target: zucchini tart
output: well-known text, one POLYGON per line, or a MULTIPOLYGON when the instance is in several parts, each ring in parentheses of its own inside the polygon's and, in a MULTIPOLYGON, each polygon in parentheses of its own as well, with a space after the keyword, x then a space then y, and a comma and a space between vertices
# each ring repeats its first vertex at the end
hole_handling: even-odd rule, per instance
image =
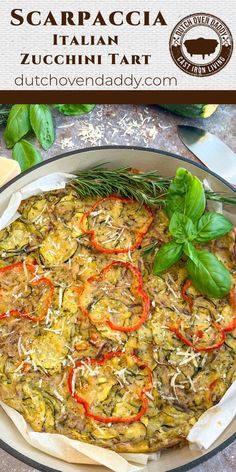
POLYGON ((150 207, 137 201, 113 194, 100 198, 82 198, 74 186, 68 184, 65 190, 52 191, 23 201, 19 209, 20 217, 0 233, 0 399, 18 411, 35 431, 62 434, 75 439, 122 452, 148 452, 183 444, 190 430, 203 412, 218 402, 236 378, 236 363, 235 234, 233 230, 212 242, 197 242, 197 250, 210 250, 231 274, 231 289, 227 295, 219 298, 202 293, 189 275, 184 254, 168 269, 157 275, 153 273, 154 260, 161 247, 172 240, 168 216, 162 205, 150 207))

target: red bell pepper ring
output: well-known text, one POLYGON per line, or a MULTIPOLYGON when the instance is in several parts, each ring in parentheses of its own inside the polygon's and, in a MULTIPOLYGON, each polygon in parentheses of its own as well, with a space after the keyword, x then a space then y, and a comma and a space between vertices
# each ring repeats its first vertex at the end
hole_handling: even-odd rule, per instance
MULTIPOLYGON (((182 334, 178 327, 179 326, 174 326, 170 327, 171 331, 175 332, 176 336, 180 339, 186 344, 192 347, 196 350, 201 351, 208 351, 222 346, 226 338, 225 333, 233 331, 236 327, 236 296, 235 292, 232 288, 229 294, 229 301, 232 308, 233 317, 231 323, 225 327, 214 321, 214 327, 218 330, 219 334, 219 342, 211 346, 203 348, 203 346, 195 349, 191 341, 182 334)), ((191 280, 186 280, 181 290, 181 294, 184 299, 189 305, 190 312, 192 311, 193 303, 193 298, 186 294, 187 289, 191 286, 192 282, 191 280)), ((201 331, 197 331, 196 334, 199 339, 203 337, 204 333, 201 331)))
POLYGON ((188 303, 190 312, 192 311, 193 303, 193 298, 186 293, 188 289, 192 284, 192 281, 189 279, 187 279, 183 285, 181 289, 181 294, 183 299, 188 303))
POLYGON ((219 327, 225 332, 230 332, 236 329, 236 294, 234 289, 231 289, 229 295, 229 301, 232 308, 232 312, 233 316, 232 321, 229 325, 224 327, 219 327))
MULTIPOLYGON (((41 321, 46 317, 48 310, 51 304, 54 292, 54 285, 49 279, 45 277, 41 277, 31 281, 30 284, 33 286, 37 286, 43 284, 49 286, 49 293, 42 313, 40 317, 32 316, 28 313, 23 313, 16 309, 10 310, 8 312, 0 314, 0 320, 7 318, 11 316, 17 317, 26 318, 34 322, 41 321)), ((36 277, 36 269, 34 265, 29 263, 15 263, 0 269, 0 279, 2 274, 12 270, 16 272, 26 269, 31 273, 32 273, 33 277, 36 277)))
POLYGON ((225 332, 230 332, 236 329, 236 298, 235 300, 236 295, 234 289, 231 289, 229 295, 229 301, 232 309, 232 313, 233 315, 232 320, 230 324, 225 326, 222 326, 218 323, 216 323, 216 327, 217 326, 219 330, 221 330, 225 332))
POLYGON ((75 377, 77 369, 85 364, 92 365, 103 365, 110 359, 116 357, 120 357, 126 355, 121 352, 110 352, 105 354, 103 358, 99 360, 93 359, 89 359, 85 361, 81 361, 77 362, 75 366, 70 369, 68 377, 68 385, 70 393, 77 403, 82 404, 85 412, 86 416, 96 421, 104 423, 129 423, 137 421, 146 413, 148 406, 148 400, 145 393, 152 389, 153 385, 152 380, 152 373, 150 368, 140 359, 136 355, 131 355, 137 365, 142 369, 147 369, 148 373, 148 379, 147 383, 144 388, 142 388, 139 394, 140 399, 142 404, 141 408, 138 414, 128 417, 104 417, 94 414, 90 409, 90 405, 88 401, 87 401, 79 395, 73 386, 75 383, 75 377))
POLYGON ((208 388, 209 388, 208 392, 207 393, 207 398, 210 403, 214 403, 212 401, 212 397, 214 393, 214 390, 216 386, 219 381, 219 378, 215 378, 210 384, 208 388))
POLYGON ((147 293, 143 289, 143 284, 142 275, 140 271, 129 262, 117 261, 113 261, 105 267, 98 276, 93 276, 88 279, 85 284, 79 300, 79 306, 81 310, 85 315, 89 317, 91 321, 95 323, 102 324, 106 323, 111 329, 123 332, 132 332, 138 330, 141 326, 147 319, 150 307, 150 299, 147 293), (124 267, 130 270, 135 277, 137 282, 134 292, 141 297, 142 301, 143 309, 139 321, 132 326, 126 327, 118 325, 112 322, 110 313, 105 313, 104 318, 100 321, 94 321, 92 313, 88 311, 86 307, 83 304, 83 296, 86 291, 86 287, 95 282, 103 279, 103 278, 110 270, 113 266, 119 266, 124 267))
MULTIPOLYGON (((225 337, 225 332, 221 329, 219 330, 216 324, 214 324, 217 331, 219 335, 219 338, 216 343, 213 344, 209 346, 199 345, 194 344, 190 339, 185 336, 179 327, 180 326, 180 322, 172 326, 171 324, 169 327, 170 331, 171 331, 185 344, 189 346, 194 350, 198 352, 206 351, 207 352, 221 347, 224 343, 226 336, 225 337)), ((195 334, 199 339, 202 339, 204 334, 201 330, 197 330, 195 334)))
POLYGON ((86 223, 92 212, 96 211, 99 206, 104 202, 109 200, 113 200, 120 201, 125 203, 130 204, 134 203, 134 200, 127 198, 120 197, 115 195, 112 195, 99 200, 95 203, 91 209, 82 216, 80 223, 81 230, 86 234, 91 235, 91 241, 93 246, 100 252, 111 254, 115 254, 128 253, 134 251, 141 244, 143 239, 145 235, 149 229, 153 221, 153 214, 151 209, 144 203, 144 207, 148 213, 148 217, 146 223, 140 231, 137 231, 136 243, 129 247, 124 249, 110 248, 106 248, 100 244, 97 240, 96 235, 96 231, 93 229, 89 229, 86 227, 86 223))

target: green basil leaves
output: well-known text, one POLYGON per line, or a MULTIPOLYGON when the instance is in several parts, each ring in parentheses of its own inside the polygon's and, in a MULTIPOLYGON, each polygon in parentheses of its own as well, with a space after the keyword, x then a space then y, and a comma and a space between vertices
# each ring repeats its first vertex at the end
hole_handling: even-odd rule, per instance
POLYGON ((7 123, 7 126, 4 133, 4 137, 6 144, 7 148, 13 148, 14 145, 29 132, 31 128, 29 114, 29 105, 23 104, 13 105, 10 112, 7 123))
POLYGON ((182 168, 179 168, 176 173, 176 175, 169 187, 167 200, 166 207, 166 211, 169 218, 172 216, 175 211, 180 212, 191 218, 193 222, 197 221, 201 217, 205 210, 206 202, 205 193, 202 182, 195 176, 194 176, 189 172, 182 168))
POLYGON ((222 215, 217 213, 211 212, 206 212, 201 218, 198 222, 197 227, 197 234, 195 240, 201 243, 208 242, 212 240, 216 239, 224 235, 230 231, 233 227, 232 223, 228 220, 222 215))
POLYGON ((184 214, 191 218, 193 222, 197 222, 203 214, 205 210, 206 205, 206 201, 204 188, 202 182, 194 175, 192 181, 188 187, 187 191, 185 195, 184 210, 184 214))
POLYGON ((177 243, 173 241, 171 241, 167 243, 162 245, 160 249, 158 251, 155 258, 154 265, 154 274, 157 275, 168 269, 177 262, 178 262, 181 257, 183 254, 183 245, 177 243))
POLYGON ((42 161, 42 157, 40 153, 32 144, 25 140, 21 140, 20 142, 16 143, 13 149, 12 158, 17 161, 20 165, 21 169, 22 172, 30 168, 36 164, 42 161))
MULTIPOLYGON (((13 148, 13 159, 18 161, 23 171, 34 165, 42 160, 41 154, 34 146, 24 139, 29 132, 33 132, 43 149, 47 151, 53 144, 55 140, 55 133, 52 114, 49 105, 41 104, 32 104, 30 105, 24 104, 13 105, 8 116, 6 129, 4 135, 7 148, 13 148)), ((89 105, 66 104, 62 105, 53 105, 60 112, 66 115, 81 115, 85 113, 88 113, 94 109, 95 105, 89 105)))
POLYGON ((53 121, 52 114, 48 105, 38 104, 32 105, 30 107, 30 122, 34 132, 37 138, 43 149, 48 150, 53 144, 55 140, 55 135, 53 121))
POLYGON ((170 221, 169 228, 170 233, 175 239, 177 243, 182 243, 186 240, 190 240, 190 241, 194 239, 196 235, 196 229, 194 224, 190 218, 182 213, 176 212, 175 213, 174 212, 170 221))
POLYGON ((154 262, 154 274, 159 275, 173 265, 181 258, 183 254, 187 257, 187 270, 195 287, 203 294, 216 298, 221 298, 229 292, 231 284, 231 279, 229 271, 226 268, 213 254, 207 251, 198 251, 195 247, 193 243, 205 243, 223 236, 229 232, 233 227, 230 221, 220 214, 212 212, 205 212, 206 202, 203 185, 199 179, 184 169, 180 168, 176 171, 176 175, 169 187, 166 206, 166 212, 170 219, 169 228, 169 232, 173 239, 169 242, 161 246, 156 254, 154 262))
POLYGON ((57 104, 53 106, 61 113, 65 115, 74 116, 78 116, 87 113, 91 112, 95 107, 97 105, 87 104, 57 104))
POLYGON ((201 293, 214 298, 221 298, 225 296, 229 293, 231 285, 231 279, 229 271, 225 267, 219 260, 216 256, 211 253, 207 251, 196 251, 197 261, 193 262, 191 259, 188 260, 187 265, 187 270, 194 285, 201 293))

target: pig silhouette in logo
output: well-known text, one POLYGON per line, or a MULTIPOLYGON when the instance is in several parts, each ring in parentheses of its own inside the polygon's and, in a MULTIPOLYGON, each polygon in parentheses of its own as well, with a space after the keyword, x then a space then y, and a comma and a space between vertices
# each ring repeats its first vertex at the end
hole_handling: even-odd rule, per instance
POLYGON ((208 55, 209 56, 214 53, 219 43, 217 40, 213 39, 197 38, 199 39, 194 39, 186 40, 184 43, 188 53, 192 56, 195 55, 201 55, 204 60, 206 55, 208 55))

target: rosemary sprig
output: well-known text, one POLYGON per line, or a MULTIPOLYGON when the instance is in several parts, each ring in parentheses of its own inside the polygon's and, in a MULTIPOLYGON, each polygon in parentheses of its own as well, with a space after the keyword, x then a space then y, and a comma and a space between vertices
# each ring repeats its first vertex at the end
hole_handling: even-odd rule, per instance
POLYGON ((111 170, 98 166, 91 169, 82 171, 78 175, 78 177, 74 180, 72 184, 76 189, 82 198, 91 197, 96 197, 101 198, 108 195, 115 194, 134 199, 141 203, 145 203, 151 206, 157 205, 164 202, 164 198, 166 194, 170 183, 170 178, 161 178, 156 171, 144 172, 145 173, 131 172, 131 168, 122 168, 111 170))
POLYGON ((235 197, 231 197, 226 195, 222 193, 223 194, 209 190, 205 190, 206 198, 209 200, 223 203, 236 205, 236 195, 235 197))
MULTIPOLYGON (((153 206, 161 204, 165 204, 165 197, 167 194, 168 188, 172 180, 171 178, 163 178, 155 171, 141 173, 132 171, 129 167, 108 170, 104 166, 108 163, 104 163, 90 169, 81 171, 75 180, 71 184, 77 191, 82 198, 93 197, 101 198, 113 194, 117 194, 125 197, 132 198, 140 202, 153 206)), ((236 196, 232 197, 213 191, 205 190, 207 200, 220 202, 228 204, 236 205, 236 196)))

